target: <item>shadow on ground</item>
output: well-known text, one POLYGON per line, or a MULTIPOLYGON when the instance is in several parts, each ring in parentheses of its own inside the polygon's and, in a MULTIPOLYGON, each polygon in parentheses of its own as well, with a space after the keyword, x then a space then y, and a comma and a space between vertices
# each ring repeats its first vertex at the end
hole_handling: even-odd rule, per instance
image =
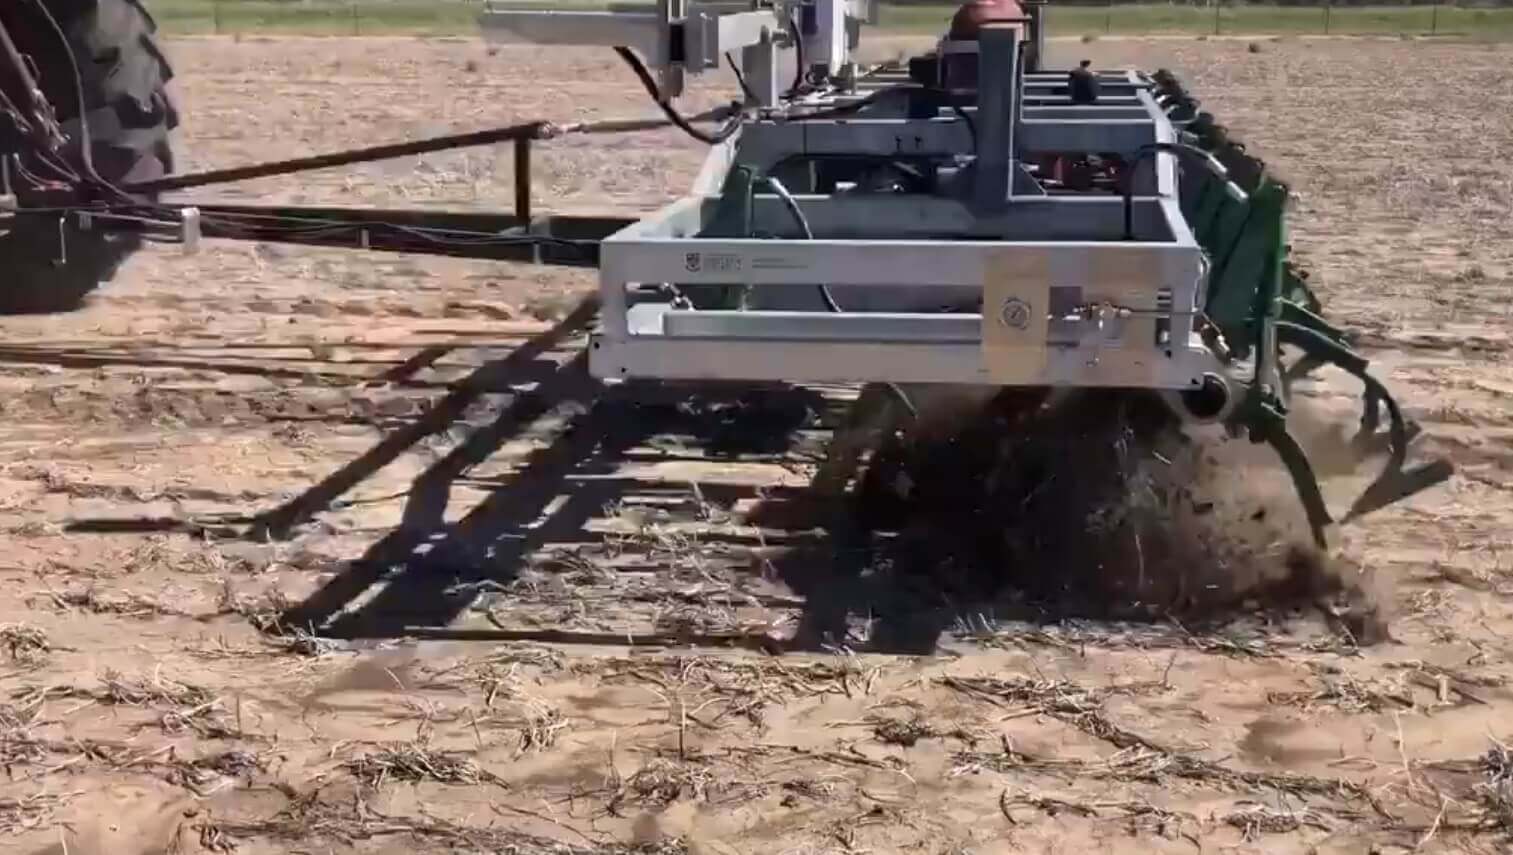
MULTIPOLYGON (((1221 620, 1258 600, 1289 609, 1351 588, 1318 557, 1296 552, 1265 554, 1255 543, 1274 544, 1285 527, 1267 506, 1205 499, 1197 489, 1220 463, 1206 449, 1181 446, 1163 417, 1137 401, 1105 396, 1049 413, 1034 396, 1003 396, 945 436, 912 446, 890 425, 848 489, 834 490, 835 472, 822 473, 808 489, 734 477, 691 483, 657 476, 654 469, 685 456, 695 466, 760 463, 773 469, 816 462, 820 439, 843 418, 847 400, 802 388, 640 383, 605 386, 589 376, 578 340, 597 309, 590 299, 550 330, 477 370, 418 417, 290 501, 250 519, 226 520, 256 539, 288 539, 344 494, 418 444, 443 432, 458 439, 412 482, 400 522, 306 599, 285 610, 278 625, 332 638, 384 638, 423 635, 617 644, 733 644, 765 649, 845 649, 918 654, 934 651, 945 631, 977 616, 1049 622, 1069 617, 1221 620), (718 514, 731 525, 707 525, 694 545, 699 579, 634 590, 641 601, 694 602, 716 588, 789 613, 763 630, 737 620, 715 628, 697 623, 666 632, 579 631, 555 625, 475 627, 462 619, 485 595, 508 600, 541 575, 541 555, 584 550, 598 556, 616 551, 599 522, 614 507, 690 507, 718 514), (470 472, 525 435, 543 438, 501 475, 479 480, 470 472), (457 517, 452 496, 462 484, 488 494, 457 517), (479 421, 475 405, 487 398, 496 405, 479 421)), ((670 578, 665 556, 652 547, 637 569, 643 578, 670 578)), ((613 608, 626 585, 595 594, 613 608)), ((549 581, 572 594, 575 583, 569 572, 549 581)))

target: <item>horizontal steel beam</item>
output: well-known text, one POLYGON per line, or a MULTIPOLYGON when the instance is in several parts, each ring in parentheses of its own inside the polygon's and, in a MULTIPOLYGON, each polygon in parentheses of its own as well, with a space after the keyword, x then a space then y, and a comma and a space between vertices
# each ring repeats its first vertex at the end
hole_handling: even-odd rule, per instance
POLYGON ((762 339, 774 341, 842 341, 976 343, 980 340, 981 318, 980 314, 940 313, 930 314, 873 312, 836 314, 823 312, 777 311, 752 312, 748 311, 665 310, 660 306, 633 306, 630 311, 630 330, 633 335, 642 333, 641 324, 660 325, 660 329, 646 330, 672 337, 762 339), (644 321, 637 316, 644 310, 652 310, 644 321))
POLYGON ((635 49, 659 62, 664 62, 665 24, 657 13, 645 5, 628 9, 606 11, 594 10, 535 9, 523 10, 488 9, 479 16, 479 24, 485 39, 494 42, 521 42, 537 44, 623 46, 635 49))
POLYGON ((1009 260, 1024 269, 1047 269, 1057 283, 1110 286, 1110 296, 1140 295, 1161 288, 1190 288, 1201 272, 1200 256, 1195 246, 1172 243, 1073 241, 1052 243, 928 240, 785 240, 670 238, 639 240, 621 233, 603 242, 601 267, 605 282, 759 283, 765 285, 825 283, 920 289, 948 286, 982 286, 991 265, 1009 260))
POLYGON ((347 150, 286 160, 219 169, 196 173, 172 175, 152 180, 124 184, 121 188, 133 193, 149 194, 348 165, 466 147, 493 144, 508 141, 525 144, 546 134, 548 123, 538 121, 497 128, 347 150))
POLYGON ((980 343, 855 341, 849 340, 760 340, 725 336, 699 339, 635 334, 622 338, 596 334, 590 338, 590 372, 604 379, 651 377, 682 380, 769 380, 802 383, 845 383, 868 382, 1089 386, 1115 388, 1198 388, 1204 375, 1222 370, 1213 355, 1199 344, 1164 353, 1140 348, 1050 348, 1028 352, 1004 365, 990 366, 980 343))
MULTIPOLYGON (((544 216, 525 221, 514 215, 493 213, 327 207, 238 205, 206 203, 178 206, 164 207, 160 217, 178 218, 186 207, 199 213, 201 237, 535 263, 558 266, 595 267, 599 262, 599 242, 636 221, 626 217, 544 216)), ((106 212, 80 212, 93 229, 127 232, 155 231, 172 232, 177 222, 154 227, 137 216, 117 218, 106 212)))
MULTIPOLYGON (((966 123, 955 116, 926 119, 888 119, 856 118, 750 123, 742 130, 743 140, 737 155, 739 162, 764 171, 790 156, 886 156, 947 158, 972 151, 974 141, 966 123)), ((1042 119, 1026 118, 1016 127, 1016 146, 1021 153, 1052 152, 1085 153, 1130 153, 1158 139, 1154 120, 1147 118, 1042 119)))

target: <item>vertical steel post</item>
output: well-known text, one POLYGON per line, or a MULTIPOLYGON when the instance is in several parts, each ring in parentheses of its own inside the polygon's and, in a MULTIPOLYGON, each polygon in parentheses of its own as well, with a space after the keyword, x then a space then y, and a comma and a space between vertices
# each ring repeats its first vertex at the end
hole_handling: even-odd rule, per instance
POLYGON ((1028 73, 1041 71, 1045 66, 1045 6, 1043 2, 1033 2, 1024 6, 1031 26, 1029 52, 1030 59, 1025 63, 1024 71, 1028 73))
POLYGON ((1214 12, 1214 27, 1213 31, 1215 35, 1220 34, 1221 28, 1221 16, 1222 0, 1213 0, 1214 12))
POLYGON ((771 106, 776 103, 779 93, 777 69, 777 48, 771 32, 764 29, 758 44, 742 48, 741 69, 752 95, 756 100, 755 106, 771 106))
POLYGON ((1323 31, 1325 35, 1330 34, 1331 22, 1331 14, 1332 4, 1331 0, 1326 0, 1323 4, 1323 12, 1324 18, 1323 31))
POLYGON ((514 181, 515 215, 523 226, 528 226, 531 218, 531 142, 529 137, 519 137, 514 142, 514 181))
POLYGON ((1017 58, 1018 52, 1018 23, 989 21, 981 26, 978 37, 977 141, 975 187, 975 204, 984 212, 1001 211, 1008 203, 1014 144, 1013 139, 1018 90, 1017 58))
POLYGON ((687 0, 658 0, 657 7, 661 23, 660 32, 661 43, 655 60, 658 67, 660 94, 665 98, 673 98, 682 94, 684 86, 684 68, 681 60, 685 59, 687 44, 686 22, 687 16, 687 0))
POLYGON ((811 47, 806 44, 806 52, 810 54, 809 64, 811 68, 822 67, 828 77, 842 74, 842 67, 848 60, 848 42, 845 23, 847 5, 845 0, 816 0, 816 43, 811 47))

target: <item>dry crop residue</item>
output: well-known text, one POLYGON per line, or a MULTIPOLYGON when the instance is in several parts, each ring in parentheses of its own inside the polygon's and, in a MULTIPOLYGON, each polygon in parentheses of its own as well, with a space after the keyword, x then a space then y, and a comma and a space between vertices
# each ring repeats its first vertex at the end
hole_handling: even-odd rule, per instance
MULTIPOLYGON (((0 497, 6 507, 0 645, 0 831, 15 851, 60 853, 361 851, 682 852, 1109 852, 1504 851, 1513 832, 1512 626, 1513 438, 1505 364, 1513 270, 1513 123, 1513 50, 1505 46, 1393 40, 1284 40, 1252 54, 1243 40, 1057 43, 1103 63, 1175 68, 1210 109, 1302 191, 1291 239, 1334 318, 1350 326, 1458 476, 1449 484, 1344 529, 1339 553, 1373 588, 1389 636, 1369 645, 1310 600, 1294 610, 1241 595, 1195 616, 1153 621, 1053 608, 1031 588, 947 588, 815 508, 804 492, 838 402, 817 392, 678 396, 664 389, 609 396, 582 377, 573 309, 592 276, 500 264, 213 242, 194 258, 152 249, 78 314, 4 320, 0 497), (1406 67, 1412 84, 1383 89, 1384 75, 1406 67)), ((172 39, 186 170, 543 117, 561 121, 648 110, 611 52, 489 48, 473 40, 245 39, 172 39)), ((561 212, 640 211, 690 185, 699 147, 668 132, 540 146, 538 204, 561 212)), ((511 155, 501 147, 249 183, 227 195, 329 204, 508 206, 511 155)), ((1301 392, 1319 432, 1350 417, 1350 388, 1327 378, 1301 392)), ((1361 477, 1341 471, 1325 485, 1338 506, 1361 477)), ((705 105, 734 89, 725 79, 694 94, 705 105)))

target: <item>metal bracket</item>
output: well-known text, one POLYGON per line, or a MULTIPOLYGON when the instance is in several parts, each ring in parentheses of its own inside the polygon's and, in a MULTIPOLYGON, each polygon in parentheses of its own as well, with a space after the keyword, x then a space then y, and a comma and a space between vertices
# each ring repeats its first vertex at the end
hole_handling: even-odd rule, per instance
POLYGON ((201 217, 200 210, 195 207, 185 207, 180 210, 180 225, 183 254, 189 255, 198 253, 201 236, 201 217))

